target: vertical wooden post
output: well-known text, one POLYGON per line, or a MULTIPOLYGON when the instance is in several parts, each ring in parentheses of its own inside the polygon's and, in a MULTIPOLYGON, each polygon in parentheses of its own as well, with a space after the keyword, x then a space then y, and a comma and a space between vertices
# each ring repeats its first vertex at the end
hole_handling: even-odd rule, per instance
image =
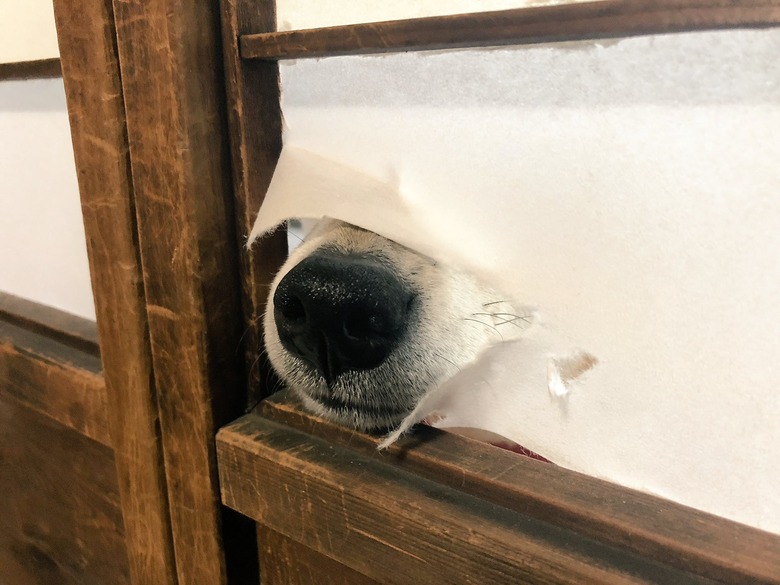
POLYGON ((204 0, 182 3, 163 0, 156 2, 114 0, 114 5, 136 209, 154 372, 162 433, 177 577, 180 585, 223 585, 229 576, 222 541, 223 520, 217 483, 214 437, 217 427, 243 412, 245 386, 238 346, 241 333, 241 308, 235 242, 219 18, 215 3, 204 0))
POLYGON ((242 300, 245 318, 243 344, 245 361, 247 365, 250 405, 273 392, 269 381, 272 377, 267 363, 262 358, 262 318, 271 281, 287 254, 286 234, 282 230, 254 245, 251 250, 246 250, 247 237, 272 177, 282 147, 282 124, 278 64, 273 61, 242 61, 239 52, 238 41, 239 35, 252 32, 270 32, 276 30, 275 0, 222 0, 223 43, 228 94, 228 108, 235 193, 235 212, 242 283, 242 300))
POLYGON ((136 224, 124 108, 111 0, 54 0, 54 6, 89 256, 107 393, 111 441, 114 447, 131 577, 134 585, 176 585, 173 548, 156 399, 140 260, 136 244, 136 224))
MULTIPOLYGON (((246 248, 247 238, 274 171, 282 146, 282 121, 278 63, 269 61, 241 61, 238 43, 239 35, 250 32, 268 32, 276 30, 276 0, 221 0, 223 41, 235 202, 235 221, 241 279, 241 296, 244 318, 242 344, 247 381, 249 407, 273 392, 273 375, 267 362, 263 359, 262 318, 272 278, 287 255, 287 234, 282 230, 253 245, 251 251, 246 248)), ((259 550, 267 550, 263 543, 259 550)))

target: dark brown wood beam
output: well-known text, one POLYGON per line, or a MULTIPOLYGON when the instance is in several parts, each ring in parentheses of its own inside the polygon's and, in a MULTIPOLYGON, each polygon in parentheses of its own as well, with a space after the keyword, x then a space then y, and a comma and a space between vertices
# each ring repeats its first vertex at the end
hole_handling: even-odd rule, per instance
POLYGON ((262 574, 262 585, 343 585, 382 585, 383 582, 376 581, 348 568, 321 554, 261 525, 258 525, 258 539, 261 558, 260 563, 262 574))
POLYGON ((4 320, 0 320, 0 395, 37 412, 108 447, 112 447, 107 417, 107 397, 100 359, 93 354, 84 352, 37 331, 24 328, 4 320))
MULTIPOLYGON (((215 435, 217 428, 244 412, 246 400, 244 369, 239 348, 242 331, 240 292, 228 135, 219 6, 215 1, 199 0, 182 5, 176 2, 131 2, 113 0, 129 146, 138 243, 143 267, 143 280, 160 425, 162 436, 178 585, 226 585, 230 569, 223 543, 224 518, 219 501, 216 466, 215 435)), ((255 538, 250 526, 237 526, 247 531, 245 542, 255 538)))
POLYGON ((99 341, 96 323, 60 310, 0 291, 0 320, 15 324, 26 329, 34 331, 92 355, 99 356, 99 341))
POLYGON ((227 83, 228 115, 233 174, 236 234, 242 292, 243 324, 242 347, 247 374, 248 402, 250 407, 273 391, 267 360, 258 358, 263 353, 262 318, 271 281, 287 255, 287 242, 285 230, 281 230, 255 243, 250 250, 246 248, 247 238, 271 180, 282 145, 282 117, 280 105, 279 72, 277 63, 265 61, 242 61, 239 55, 238 36, 249 31, 274 31, 276 25, 275 2, 250 0, 222 0, 223 45, 227 83))
POLYGON ((384 453, 376 451, 380 439, 345 428, 304 411, 289 392, 282 392, 263 402, 260 411, 265 418, 381 461, 398 469, 413 473, 531 517, 592 538, 600 542, 718 581, 733 583, 768 583, 780 585, 780 537, 663 499, 529 458, 443 431, 423 426, 384 453))
MULTIPOLYGON (((392 456, 376 457, 256 415, 248 415, 221 430, 218 436, 219 464, 223 502, 271 529, 365 576, 388 585, 470 583, 489 585, 524 582, 553 584, 590 583, 673 583, 677 585, 717 582, 669 565, 665 558, 639 554, 509 508, 395 466, 392 456)), ((771 582, 744 579, 744 583, 771 582)))
POLYGON ((0 391, 0 533, 0 582, 6 585, 54 584, 59 585, 131 585, 125 536, 119 500, 115 459, 111 448, 14 401, 0 391))
POLYGON ((604 0, 594 2, 565 4, 466 14, 410 19, 280 32, 241 35, 240 42, 241 58, 275 60, 347 55, 508 45, 622 37, 648 34, 742 27, 766 27, 780 24, 780 2, 773 0, 604 0))
POLYGON ((56 78, 62 76, 60 58, 47 59, 6 63, 0 63, 0 81, 5 80, 20 80, 40 78, 56 78))
POLYGON ((137 249, 137 230, 125 109, 119 67, 113 6, 111 0, 54 0, 54 8, 82 207, 107 392, 108 416, 115 455, 130 570, 133 585, 177 585, 156 391, 154 381, 141 262, 137 249))

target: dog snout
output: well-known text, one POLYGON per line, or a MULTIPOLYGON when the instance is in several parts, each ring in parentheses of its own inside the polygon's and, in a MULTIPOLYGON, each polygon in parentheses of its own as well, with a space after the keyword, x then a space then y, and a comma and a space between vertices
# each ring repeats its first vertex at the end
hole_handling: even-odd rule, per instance
POLYGON ((329 386, 344 372, 350 370, 367 370, 378 366, 387 358, 406 331, 414 296, 406 284, 376 258, 364 255, 348 255, 327 251, 319 251, 307 257, 288 272, 279 283, 273 297, 274 315, 280 341, 286 350, 304 360, 320 373, 329 386))

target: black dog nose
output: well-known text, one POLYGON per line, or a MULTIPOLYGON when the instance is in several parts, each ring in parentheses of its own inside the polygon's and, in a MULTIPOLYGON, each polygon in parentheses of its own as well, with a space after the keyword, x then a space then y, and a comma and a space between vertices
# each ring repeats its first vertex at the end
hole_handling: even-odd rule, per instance
POLYGON ((307 361, 320 372, 329 386, 343 371, 368 369, 378 366, 385 360, 404 333, 413 296, 406 285, 379 261, 368 256, 346 255, 333 252, 316 252, 299 263, 281 280, 274 295, 274 316, 282 345, 290 352, 307 361))

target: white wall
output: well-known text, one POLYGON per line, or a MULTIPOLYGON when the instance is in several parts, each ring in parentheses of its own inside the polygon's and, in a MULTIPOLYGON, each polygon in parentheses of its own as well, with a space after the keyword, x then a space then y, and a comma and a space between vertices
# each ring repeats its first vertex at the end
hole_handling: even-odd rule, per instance
POLYGON ((0 63, 4 63, 55 58, 59 56, 52 4, 52 0, 1 0, 0 5, 0 63))
MULTIPOLYGON (((52 306, 88 318, 95 319, 80 202, 62 79, 45 80, 0 81, 0 290, 52 306)), ((3 0, 0 4, 0 63, 58 57, 51 0, 3 0)))
MULTIPOLYGON (((780 371, 778 367, 780 308, 780 83, 780 30, 726 31, 492 50, 303 60, 281 67, 287 144, 303 147, 400 186, 406 207, 418 210, 420 231, 440 247, 439 257, 454 258, 491 278, 522 301, 538 308, 544 330, 560 348, 583 348, 601 360, 576 391, 562 400, 549 397, 546 381, 547 351, 530 351, 531 341, 505 363, 492 364, 475 376, 453 424, 468 424, 478 395, 482 422, 563 465, 780 533, 780 371)), ((297 20, 282 1, 279 14, 286 28, 332 24, 331 13, 349 22, 347 2, 308 3, 311 12, 297 20)))

